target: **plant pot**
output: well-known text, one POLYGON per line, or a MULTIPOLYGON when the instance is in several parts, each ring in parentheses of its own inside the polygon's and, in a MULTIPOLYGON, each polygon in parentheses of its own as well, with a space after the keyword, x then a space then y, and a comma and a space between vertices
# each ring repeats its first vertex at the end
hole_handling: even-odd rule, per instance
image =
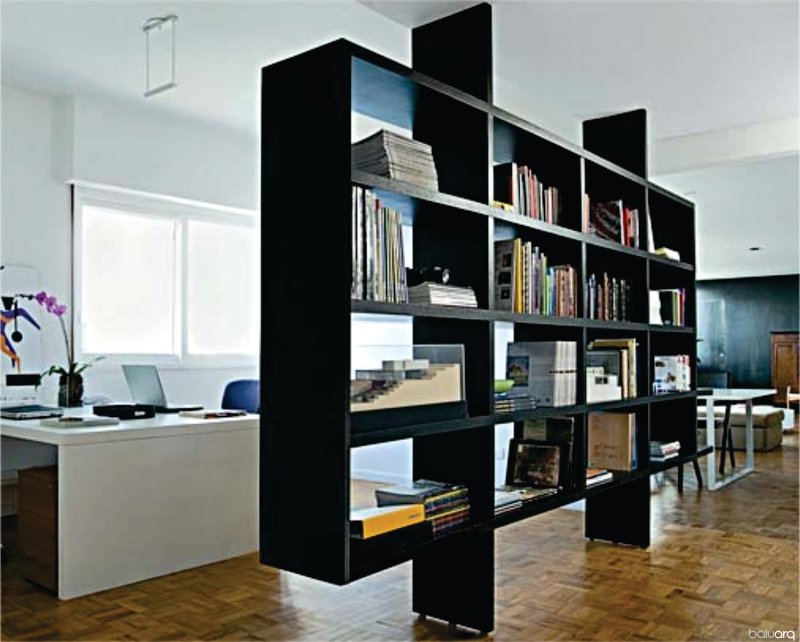
POLYGON ((74 407, 83 405, 83 379, 82 375, 76 374, 71 375, 61 375, 59 378, 59 385, 58 402, 60 407, 74 407))

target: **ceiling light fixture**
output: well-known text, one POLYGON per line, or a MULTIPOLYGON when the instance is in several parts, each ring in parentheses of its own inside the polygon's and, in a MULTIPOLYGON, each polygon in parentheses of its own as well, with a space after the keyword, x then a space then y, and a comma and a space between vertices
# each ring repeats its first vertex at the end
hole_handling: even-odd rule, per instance
POLYGON ((148 18, 142 27, 145 37, 146 77, 146 87, 143 97, 150 97, 177 86, 176 79, 175 46, 177 15, 173 14, 148 18), (153 49, 157 49, 161 56, 151 56, 151 45, 153 49), (160 76, 161 80, 154 81, 156 76, 160 76))
POLYGON ((758 246, 751 246, 750 248, 749 246, 749 251, 755 252, 763 250, 762 249, 762 247, 758 246))

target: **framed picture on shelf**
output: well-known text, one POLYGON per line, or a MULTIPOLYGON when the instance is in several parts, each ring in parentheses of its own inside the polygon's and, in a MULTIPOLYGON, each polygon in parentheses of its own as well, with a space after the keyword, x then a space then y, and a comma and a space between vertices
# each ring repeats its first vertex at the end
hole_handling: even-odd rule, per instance
POLYGON ((564 485, 568 463, 568 448, 563 444, 550 443, 527 439, 511 439, 509 445, 509 453, 506 480, 506 484, 510 486, 521 486, 547 488, 558 488, 564 485))

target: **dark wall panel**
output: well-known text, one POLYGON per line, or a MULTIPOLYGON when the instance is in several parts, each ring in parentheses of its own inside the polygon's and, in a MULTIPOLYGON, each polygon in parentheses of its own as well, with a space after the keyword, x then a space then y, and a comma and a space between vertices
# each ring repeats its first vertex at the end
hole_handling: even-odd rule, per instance
POLYGON ((698 314, 698 337, 704 340, 697 346, 701 369, 724 370, 730 373, 732 387, 769 387, 771 377, 770 348, 770 332, 775 331, 797 331, 800 308, 798 293, 800 286, 800 275, 702 281, 697 282, 698 314))

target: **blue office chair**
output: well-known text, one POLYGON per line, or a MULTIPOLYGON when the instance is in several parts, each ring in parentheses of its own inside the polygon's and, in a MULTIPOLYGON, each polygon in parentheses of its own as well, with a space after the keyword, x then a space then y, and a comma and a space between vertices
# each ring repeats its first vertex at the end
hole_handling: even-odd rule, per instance
POLYGON ((224 391, 221 405, 223 409, 229 409, 244 410, 250 413, 258 413, 260 406, 260 382, 257 380, 234 380, 227 384, 224 391))

